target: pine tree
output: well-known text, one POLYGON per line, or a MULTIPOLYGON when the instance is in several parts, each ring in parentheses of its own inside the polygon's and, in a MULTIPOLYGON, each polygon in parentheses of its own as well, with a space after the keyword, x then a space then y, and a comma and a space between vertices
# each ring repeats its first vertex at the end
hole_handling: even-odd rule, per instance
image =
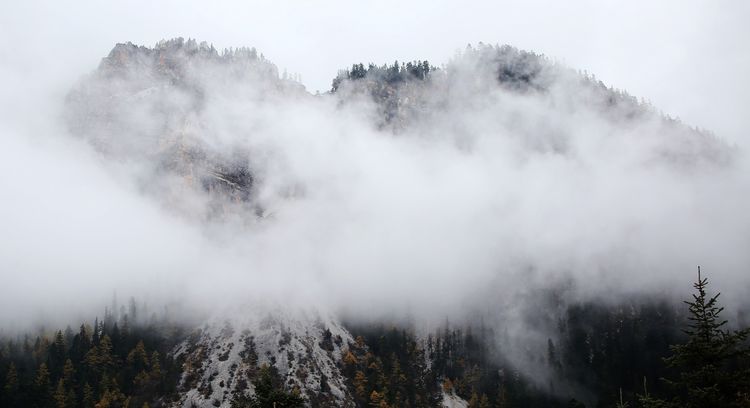
POLYGON ((18 389, 18 377, 17 370, 15 365, 12 361, 9 366, 4 387, 4 391, 6 395, 12 394, 14 392, 18 389))
POLYGON ((67 359, 64 366, 63 371, 63 379, 65 382, 66 387, 70 388, 74 387, 75 378, 75 374, 76 370, 71 360, 67 359))
POLYGON ((48 361, 48 366, 53 376, 57 377, 61 374, 63 369, 66 358, 66 345, 62 331, 56 331, 54 342, 49 346, 48 361))
POLYGON ((94 392, 91 386, 87 383, 85 383, 83 387, 83 397, 82 404, 83 408, 89 408, 93 407, 95 399, 94 398, 94 392))
POLYGON ((69 354, 75 361, 79 361, 83 359, 88 351, 91 347, 91 331, 85 324, 81 324, 78 334, 74 336, 69 354))
POLYGON ((689 307, 689 326, 684 332, 689 337, 685 344, 671 346, 672 355, 664 360, 667 366, 679 371, 678 377, 667 381, 677 392, 671 402, 677 406, 688 407, 723 407, 738 406, 743 400, 747 402, 750 391, 750 349, 747 344, 750 328, 734 331, 722 329, 728 322, 721 319, 720 314, 725 309, 718 304, 719 293, 710 298, 707 294, 708 279, 701 277, 699 268, 697 281, 693 284, 697 293, 692 295, 694 300, 685 302, 689 307))
POLYGON ((158 351, 153 351, 151 359, 151 369, 150 376, 153 381, 158 384, 162 381, 163 377, 160 361, 160 357, 158 351))
POLYGON ((294 408, 304 406, 304 399, 300 396, 298 391, 289 392, 283 391, 283 385, 272 367, 264 364, 259 370, 258 377, 253 382, 255 389, 255 395, 251 397, 246 397, 242 395, 238 395, 231 403, 232 408, 294 408))
POLYGON ((358 397, 363 400, 366 398, 367 382, 368 382, 364 372, 360 371, 356 371, 354 379, 355 392, 358 397))
POLYGON ((45 407, 51 405, 51 396, 50 375, 46 363, 42 363, 39 367, 34 382, 34 397, 35 405, 39 407, 45 407))
POLYGON ((356 365, 358 361, 356 357, 351 351, 352 350, 347 350, 343 358, 343 360, 346 366, 352 366, 356 365))
POLYGON ((379 393, 375 390, 373 390, 370 395, 370 406, 373 407, 379 407, 381 404, 382 399, 383 401, 383 394, 379 393))
POLYGON ((64 382, 61 378, 58 382, 56 389, 53 395, 54 402, 57 408, 67 408, 67 394, 64 382))
POLYGON ((108 377, 106 382, 103 378, 102 382, 107 384, 103 387, 102 396, 95 406, 97 408, 122 407, 127 407, 129 398, 126 397, 120 390, 116 380, 112 379, 110 383, 108 377))
POLYGON ((129 352, 126 360, 129 366, 138 372, 144 369, 149 366, 148 358, 143 341, 139 341, 134 349, 129 352))
POLYGON ((668 402, 662 399, 656 398, 649 394, 646 383, 646 379, 644 376, 643 382, 644 394, 637 394, 638 404, 638 408, 672 408, 672 405, 668 402))
POLYGON ((97 348, 97 360, 96 360, 99 370, 106 370, 113 368, 114 364, 114 358, 112 354, 112 349, 113 349, 111 340, 109 336, 105 334, 101 339, 97 348))
POLYGON ((16 402, 17 398, 17 393, 19 388, 18 375, 17 370, 15 365, 12 361, 9 366, 7 374, 6 373, 5 383, 3 387, 4 401, 9 406, 14 406, 16 402))
POLYGON ((100 336, 100 325, 97 317, 95 320, 92 332, 91 342, 94 346, 99 344, 100 336))

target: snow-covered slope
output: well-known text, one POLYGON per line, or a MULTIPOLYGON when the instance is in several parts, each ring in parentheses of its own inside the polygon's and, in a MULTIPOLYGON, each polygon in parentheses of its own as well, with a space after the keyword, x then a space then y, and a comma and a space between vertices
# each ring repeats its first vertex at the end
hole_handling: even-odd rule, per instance
POLYGON ((443 402, 442 406, 446 408, 468 408, 468 402, 460 397, 452 393, 443 392, 443 402))
POLYGON ((190 407, 206 407, 229 406, 232 399, 237 393, 254 394, 252 379, 260 366, 265 365, 276 368, 287 389, 299 391, 309 403, 313 400, 323 406, 354 406, 337 364, 341 358, 341 350, 354 340, 348 331, 329 315, 305 311, 295 311, 279 308, 258 313, 259 308, 252 308, 243 317, 227 320, 216 320, 197 330, 174 350, 175 357, 184 357, 184 373, 181 382, 182 398, 175 406, 190 407))

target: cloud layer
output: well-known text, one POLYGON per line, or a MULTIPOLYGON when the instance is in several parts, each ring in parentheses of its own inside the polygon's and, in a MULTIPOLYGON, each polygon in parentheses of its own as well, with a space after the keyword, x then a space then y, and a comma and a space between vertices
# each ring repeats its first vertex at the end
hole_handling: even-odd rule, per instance
POLYGON ((265 63, 198 61, 184 68, 187 88, 144 75, 156 69, 149 62, 117 81, 93 76, 76 86, 91 103, 78 119, 94 127, 83 134, 64 112, 62 99, 26 97, 40 103, 37 118, 4 119, 0 153, 0 187, 4 193, 0 266, 5 283, 0 293, 0 322, 5 328, 40 316, 66 318, 95 311, 115 292, 148 300, 155 309, 176 302, 204 312, 257 299, 334 309, 356 317, 411 316, 423 320, 463 317, 475 310, 499 309, 535 290, 573 282, 572 298, 615 298, 637 292, 687 293, 696 265, 701 264, 729 302, 739 303, 747 293, 750 236, 748 168, 744 152, 645 109, 622 101, 613 105, 596 83, 548 62, 536 81, 545 84, 542 91, 512 89, 498 85, 485 51, 455 57, 429 84, 409 83, 395 94, 406 108, 397 127, 382 126, 379 107, 358 84, 346 84, 337 94, 313 97, 281 78, 265 63), (202 171, 229 157, 250 168, 254 177, 251 202, 221 199, 199 182, 202 171), (198 150, 208 158, 184 159, 198 150))

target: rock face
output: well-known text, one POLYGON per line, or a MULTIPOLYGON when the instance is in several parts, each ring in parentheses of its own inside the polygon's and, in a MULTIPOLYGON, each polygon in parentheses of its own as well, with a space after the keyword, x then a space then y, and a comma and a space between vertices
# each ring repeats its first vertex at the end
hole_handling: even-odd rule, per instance
POLYGON ((678 120, 666 116, 648 104, 623 91, 609 87, 594 77, 560 65, 542 55, 517 49, 509 45, 495 46, 481 44, 476 48, 470 48, 441 68, 434 67, 425 61, 380 66, 356 64, 349 70, 340 71, 334 80, 332 92, 345 104, 362 96, 368 97, 378 106, 376 124, 397 134, 415 132, 435 133, 435 129, 453 129, 458 134, 482 121, 489 127, 483 130, 497 135, 510 134, 520 136, 528 150, 536 153, 569 155, 581 122, 566 122, 571 118, 584 114, 601 128, 602 137, 624 136, 630 142, 641 143, 649 149, 653 160, 687 168, 702 164, 722 166, 732 161, 734 153, 725 143, 706 131, 689 127, 678 120), (530 101, 540 102, 538 115, 523 105, 530 101), (642 139, 653 137, 645 143, 642 139))
POLYGON ((184 373, 181 382, 182 398, 173 406, 190 407, 208 407, 229 406, 233 398, 241 394, 250 395, 254 393, 253 381, 257 376, 259 367, 266 365, 276 372, 287 389, 300 393, 311 406, 354 406, 338 364, 341 359, 341 353, 353 339, 347 330, 331 317, 309 312, 291 312, 287 309, 280 308, 260 314, 254 307, 251 315, 238 319, 209 324, 197 330, 173 351, 176 358, 184 358, 184 373))
MULTIPOLYGON (((255 140, 256 153, 244 141, 251 132, 263 133, 265 122, 294 120, 293 113, 308 119, 319 112, 340 113, 334 110, 307 111, 298 106, 271 117, 267 111, 280 111, 275 104, 313 97, 298 83, 279 76, 278 69, 252 49, 227 50, 221 53, 207 44, 179 39, 162 42, 151 48, 119 43, 92 74, 82 80, 68 96, 65 114, 71 133, 89 142, 110 161, 133 164, 143 189, 175 210, 212 221, 231 214, 244 220, 264 217, 264 210, 255 198, 265 176, 253 160, 284 161, 263 150, 266 139, 255 140)), ((336 78, 333 92, 314 100, 354 105, 365 99, 374 107, 373 124, 383 130, 429 139, 437 128, 461 150, 469 153, 474 146, 474 126, 481 122, 488 137, 513 137, 524 154, 553 155, 575 159, 578 117, 583 114, 605 136, 622 138, 624 147, 648 125, 649 134, 659 135, 645 143, 647 161, 668 162, 671 166, 720 165, 731 161, 732 151, 710 135, 664 117, 628 95, 611 90, 595 80, 555 66, 541 57, 509 48, 486 47, 472 52, 438 72, 426 62, 390 67, 359 67, 336 78)), ((228 407, 235 398, 255 394, 253 383, 262 367, 269 367, 286 389, 301 393, 309 406, 356 406, 341 370, 342 354, 355 340, 335 317, 324 313, 252 306, 210 320, 173 350, 173 356, 185 362, 178 400, 173 407, 228 407)), ((456 395, 443 393, 445 407, 465 407, 468 403, 456 395)), ((304 186, 280 184, 280 197, 292 197, 304 186)), ((309 119, 293 132, 305 132, 317 122, 309 119)), ((283 168, 283 163, 264 167, 268 173, 283 168)))
MULTIPOLYGON (((138 170, 141 186, 156 199, 178 212, 188 212, 188 216, 215 221, 227 214, 248 218, 257 217, 262 211, 253 206, 253 196, 256 179, 251 158, 240 138, 222 139, 216 124, 232 121, 216 118, 214 100, 226 98, 243 107, 243 113, 280 98, 311 97, 300 84, 279 76, 278 68, 253 49, 243 48, 219 52, 207 43, 198 44, 193 40, 176 39, 161 42, 151 49, 127 43, 116 45, 95 71, 80 81, 68 96, 64 113, 71 133, 87 141, 108 160, 129 165, 138 170), (200 199, 197 211, 189 206, 200 199)), ((236 396, 254 394, 253 383, 261 367, 268 366, 288 391, 299 392, 311 406, 354 406, 338 366, 343 348, 353 341, 352 337, 332 316, 315 312, 293 311, 286 307, 269 308, 261 305, 253 305, 208 321, 175 348, 173 356, 184 360, 184 372, 180 385, 180 400, 172 406, 193 407, 228 407, 236 396)))
MULTIPOLYGON (((218 218, 242 206, 251 217, 265 211, 252 201, 263 176, 260 163, 271 160, 273 153, 252 151, 263 147, 263 133, 270 121, 300 120, 298 132, 312 132, 304 127, 317 125, 305 115, 317 115, 297 106, 289 110, 275 109, 293 101, 323 100, 356 106, 363 96, 375 103, 373 125, 395 131, 431 137, 436 128, 462 146, 470 146, 475 135, 470 130, 480 122, 486 126, 485 133, 497 136, 512 135, 520 139, 521 147, 531 153, 576 156, 575 145, 579 131, 576 115, 586 115, 604 137, 624 139, 625 144, 638 137, 650 156, 645 159, 686 167, 703 163, 720 164, 731 161, 732 150, 708 133, 693 129, 660 114, 628 94, 611 89, 592 78, 559 66, 541 56, 508 47, 482 46, 466 53, 440 70, 425 61, 384 67, 355 65, 351 71, 342 71, 335 80, 332 93, 317 98, 305 91, 302 85, 279 74, 278 68, 253 49, 242 48, 218 52, 212 45, 179 39, 159 42, 153 49, 128 43, 116 45, 95 71, 81 81, 68 95, 65 112, 70 131, 115 161, 136 164, 143 180, 142 185, 173 207, 208 218, 218 218), (194 210, 184 197, 188 191, 200 202, 194 210), (252 146, 246 141, 255 135, 257 139, 252 146)), ((333 116, 342 112, 324 111, 333 116)))
POLYGON ((308 95, 299 83, 279 77, 277 68, 252 49, 242 48, 220 52, 205 43, 198 44, 193 40, 176 39, 161 42, 151 49, 129 43, 116 45, 95 71, 81 80, 68 95, 64 113, 70 133, 85 140, 112 161, 134 165, 142 177, 141 186, 180 211, 189 211, 185 193, 195 193, 203 202, 200 216, 210 218, 227 212, 227 206, 250 201, 255 181, 247 149, 236 139, 226 141, 212 119, 214 104, 208 102, 225 97, 238 104, 258 104, 282 96, 308 95))

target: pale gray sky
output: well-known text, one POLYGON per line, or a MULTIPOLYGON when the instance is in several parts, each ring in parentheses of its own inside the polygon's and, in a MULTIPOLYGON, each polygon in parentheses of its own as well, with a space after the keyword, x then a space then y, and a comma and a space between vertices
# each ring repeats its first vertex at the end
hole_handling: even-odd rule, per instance
MULTIPOLYGON (((212 42, 219 48, 234 46, 255 46, 282 69, 299 73, 309 90, 327 90, 337 70, 359 61, 380 63, 412 59, 427 59, 439 66, 469 42, 504 43, 546 54, 575 68, 591 72, 606 83, 647 99, 670 115, 679 116, 688 123, 713 130, 724 138, 742 143, 750 127, 746 118, 750 113, 750 50, 746 42, 750 36, 750 1, 702 1, 692 0, 644 1, 593 1, 589 0, 553 1, 393 1, 361 2, 328 0, 314 1, 119 1, 31 1, 3 2, 0 6, 0 66, 2 70, 27 79, 38 88, 63 92, 67 84, 82 73, 91 70, 116 42, 130 41, 151 46, 160 39, 181 36, 212 42)), ((18 77, 4 78, 18 85, 18 77)))

